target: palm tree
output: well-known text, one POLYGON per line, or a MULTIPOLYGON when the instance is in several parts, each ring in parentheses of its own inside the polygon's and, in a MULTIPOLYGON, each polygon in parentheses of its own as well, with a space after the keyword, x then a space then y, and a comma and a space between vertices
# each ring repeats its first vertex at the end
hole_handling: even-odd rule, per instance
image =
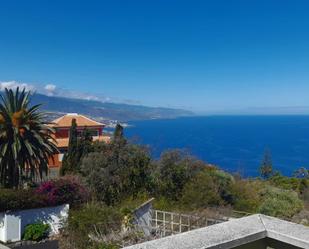
POLYGON ((30 92, 26 92, 24 88, 21 92, 18 87, 15 91, 6 89, 3 95, 0 94, 0 184, 5 187, 12 188, 17 188, 21 183, 21 179, 26 176, 32 179, 38 175, 42 179, 43 173, 47 174, 48 166, 48 160, 53 154, 58 152, 55 142, 51 135, 55 132, 44 122, 44 113, 39 111, 40 105, 35 105, 30 108, 30 92))

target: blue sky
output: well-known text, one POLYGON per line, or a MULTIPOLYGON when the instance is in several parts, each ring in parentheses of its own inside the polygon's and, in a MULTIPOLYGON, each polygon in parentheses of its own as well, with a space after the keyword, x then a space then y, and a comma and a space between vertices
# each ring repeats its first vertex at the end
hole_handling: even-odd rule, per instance
POLYGON ((309 113, 309 1, 304 0, 232 1, 163 0, 83 1, 1 1, 0 8, 0 82, 14 81, 43 87, 47 84, 67 94, 71 91, 92 96, 107 97, 114 101, 121 101, 156 106, 182 107, 202 113, 266 113, 270 110, 274 113, 309 113))

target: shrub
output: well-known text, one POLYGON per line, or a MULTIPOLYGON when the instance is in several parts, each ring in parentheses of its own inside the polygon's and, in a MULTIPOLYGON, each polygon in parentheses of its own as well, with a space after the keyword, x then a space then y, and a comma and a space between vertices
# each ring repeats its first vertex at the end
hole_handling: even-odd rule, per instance
POLYGON ((89 195, 85 187, 82 185, 77 177, 66 177, 51 181, 43 183, 36 189, 20 189, 16 190, 12 189, 0 189, 0 211, 31 209, 32 208, 40 208, 50 206, 63 204, 68 203, 73 206, 77 205, 87 200, 89 195))
POLYGON ((98 200, 103 201, 109 205, 118 203, 129 196, 135 196, 142 191, 147 191, 150 189, 151 179, 150 180, 151 173, 150 156, 148 150, 141 146, 124 143, 123 140, 116 140, 109 144, 95 144, 95 152, 89 153, 82 161, 81 171, 87 184, 98 200))
POLYGON ((207 164, 191 156, 182 150, 169 150, 161 154, 160 160, 157 161, 154 166, 156 167, 155 177, 157 185, 156 187, 158 191, 155 194, 160 197, 163 196, 171 200, 176 201, 180 199, 184 187, 188 181, 204 168, 207 167, 207 164))
POLYGON ((301 187, 300 184, 302 180, 294 177, 289 177, 283 176, 279 174, 277 174, 272 177, 272 178, 269 179, 269 183, 274 186, 280 188, 288 190, 301 191, 301 187))
POLYGON ((18 210, 29 209, 34 208, 45 207, 47 199, 46 196, 40 195, 36 193, 31 189, 27 190, 22 190, 4 189, 0 189, 0 212, 11 210, 11 211, 18 210))
POLYGON ((35 224, 30 224, 25 227, 25 231, 23 235, 23 238, 24 240, 39 241, 43 239, 47 238, 49 231, 50 228, 48 224, 38 223, 33 223, 35 224))
POLYGON ((119 229, 121 224, 121 219, 122 217, 119 211, 112 207, 108 207, 98 203, 90 203, 83 206, 79 209, 70 211, 69 220, 69 227, 84 234, 89 234, 89 232, 96 224, 99 228, 101 233, 106 234, 110 231, 119 229))
POLYGON ((117 232, 121 230, 122 217, 121 213, 116 208, 112 207, 108 207, 102 204, 93 202, 83 205, 77 209, 70 209, 69 216, 64 232, 66 235, 66 243, 71 245, 70 249, 71 248, 79 248, 77 249, 91 248, 91 246, 97 244, 93 242, 100 240, 102 236, 104 236, 112 232, 117 232))
POLYGON ((181 200, 184 207, 192 210, 202 208, 209 206, 216 206, 220 205, 225 204, 229 197, 229 187, 232 181, 232 177, 226 173, 215 169, 204 169, 192 179, 189 183, 185 185, 182 198, 181 200))
POLYGON ((243 211, 253 213, 255 213, 258 209, 262 202, 261 192, 262 192, 264 188, 264 184, 260 181, 256 180, 255 181, 251 180, 236 180, 231 186, 231 192, 232 198, 231 203, 234 209, 238 211, 243 211))
POLYGON ((118 208, 118 206, 120 210, 123 209, 127 209, 132 211, 134 210, 141 205, 147 201, 151 198, 148 194, 149 193, 144 192, 140 192, 135 196, 131 196, 127 198, 122 200, 116 207, 118 208))
POLYGON ((47 205, 56 205, 68 203, 72 206, 78 205, 84 202, 89 198, 89 194, 85 187, 81 183, 78 177, 74 176, 66 176, 61 178, 43 183, 36 189, 36 193, 40 195, 45 195, 47 198, 47 205))
POLYGON ((234 181, 234 177, 228 173, 218 169, 214 168, 210 168, 206 169, 212 177, 217 185, 218 185, 219 194, 221 198, 224 202, 226 204, 231 202, 231 198, 232 198, 230 190, 231 188, 231 186, 234 181))
POLYGON ((180 206, 178 201, 175 201, 167 198, 163 196, 161 197, 155 198, 154 203, 153 201, 153 206, 155 209, 169 211, 175 212, 176 211, 181 211, 181 208, 183 207, 180 206))
POLYGON ((264 200, 260 207, 259 208, 259 212, 268 215, 283 218, 290 218, 294 215, 301 211, 303 207, 303 203, 299 198, 296 192, 288 190, 284 190, 273 187, 268 187, 263 195, 264 195, 264 200))

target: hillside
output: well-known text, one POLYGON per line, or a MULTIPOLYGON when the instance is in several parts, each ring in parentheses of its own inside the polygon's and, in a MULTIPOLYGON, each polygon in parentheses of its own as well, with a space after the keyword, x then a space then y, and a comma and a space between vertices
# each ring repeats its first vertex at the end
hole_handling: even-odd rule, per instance
POLYGON ((54 97, 41 94, 34 94, 32 97, 32 104, 43 104, 42 109, 49 112, 62 113, 78 113, 87 115, 98 119, 107 120, 114 120, 125 121, 136 120, 157 119, 161 118, 163 119, 174 118, 184 116, 189 116, 193 115, 193 112, 181 109, 177 109, 157 107, 150 107, 138 105, 132 105, 116 103, 112 103, 88 100, 67 98, 59 97, 54 97))

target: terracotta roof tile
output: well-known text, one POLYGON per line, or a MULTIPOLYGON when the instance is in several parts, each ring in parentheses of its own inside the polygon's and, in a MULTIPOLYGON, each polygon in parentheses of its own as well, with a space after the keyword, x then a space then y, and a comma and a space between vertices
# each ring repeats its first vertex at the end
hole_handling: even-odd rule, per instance
POLYGON ((86 116, 75 113, 71 113, 73 114, 67 114, 59 118, 54 120, 50 126, 55 127, 71 127, 72 121, 74 119, 76 119, 77 126, 81 127, 88 126, 104 126, 104 124, 98 122, 87 117, 86 116))

